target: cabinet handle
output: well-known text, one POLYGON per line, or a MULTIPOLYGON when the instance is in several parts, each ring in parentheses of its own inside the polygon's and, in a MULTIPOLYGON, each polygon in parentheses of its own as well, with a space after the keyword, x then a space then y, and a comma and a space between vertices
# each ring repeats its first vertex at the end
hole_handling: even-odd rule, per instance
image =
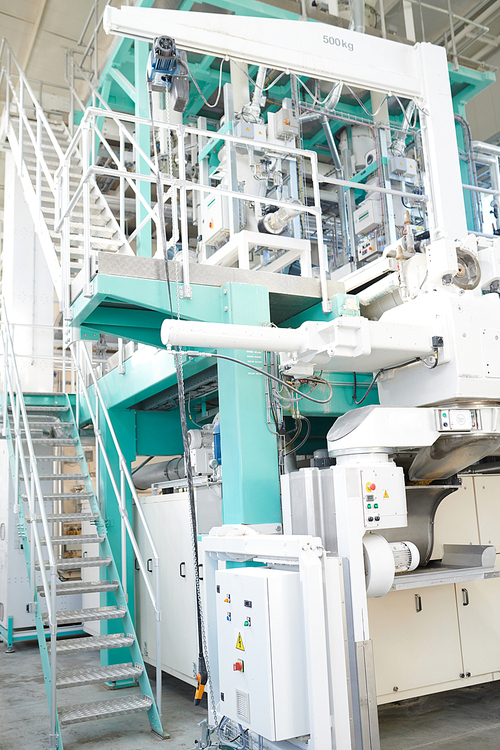
POLYGON ((422 602, 421 597, 419 594, 415 594, 415 602, 416 612, 418 613, 422 611, 422 602))
POLYGON ((468 591, 466 588, 462 588, 463 604, 463 606, 468 606, 469 604, 469 596, 468 591))
POLYGON ((151 558, 147 560, 147 568, 148 572, 152 573, 153 572, 152 565, 152 558, 151 558), (150 566, 151 563, 151 568, 150 566))
POLYGON ((203 563, 201 563, 198 565, 199 579, 201 581, 203 581, 203 563))
POLYGON ((181 562, 179 566, 179 574, 182 578, 186 578, 186 564, 185 562, 181 562))
POLYGON ((140 566, 139 566, 137 558, 135 558, 134 563, 134 567, 136 571, 140 571, 140 566))

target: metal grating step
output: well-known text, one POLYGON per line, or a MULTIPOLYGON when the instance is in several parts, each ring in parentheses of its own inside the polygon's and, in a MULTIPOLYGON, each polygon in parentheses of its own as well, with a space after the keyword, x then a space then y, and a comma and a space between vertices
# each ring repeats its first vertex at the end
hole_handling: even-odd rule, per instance
MULTIPOLYGON (((53 494, 44 494, 44 501, 65 500, 71 500, 75 499, 80 500, 89 500, 93 498, 93 494, 83 493, 57 493, 53 494)), ((23 500, 27 500, 28 499, 26 494, 22 494, 23 500)))
MULTIPOLYGON (((100 543, 105 540, 105 535, 86 535, 76 534, 72 535, 67 535, 50 537, 51 544, 77 544, 96 543, 100 543)), ((45 537, 40 539, 42 545, 48 544, 45 537)))
POLYGON ((44 461, 59 461, 63 462, 72 463, 83 459, 85 457, 82 455, 77 454, 68 456, 67 455, 59 456, 54 455, 42 456, 37 456, 37 462, 44 461))
MULTIPOLYGON (((52 522, 62 522, 79 523, 85 521, 94 521, 98 519, 98 514, 84 513, 62 513, 60 514, 47 514, 47 521, 52 522)), ((32 517, 26 514, 25 518, 28 523, 31 523, 32 517)), ((39 522, 42 522, 42 517, 38 514, 35 519, 39 522)))
MULTIPOLYGON (((53 406, 49 406, 43 405, 44 406, 36 405, 26 405, 26 412, 45 412, 49 413, 60 412, 64 412, 68 411, 69 407, 68 405, 53 406)), ((8 407, 10 412, 12 409, 9 403, 8 407)))
POLYGON ((67 726, 75 723, 113 717, 132 713, 144 710, 148 711, 153 704, 153 700, 148 696, 142 696, 138 695, 106 701, 102 701, 70 707, 64 707, 58 708, 59 720, 61 727, 67 726))
MULTIPOLYGON (((68 446, 73 447, 78 440, 75 438, 59 438, 43 437, 41 438, 32 438, 32 443, 35 444, 51 445, 58 446, 68 446)), ((22 437, 23 441, 25 441, 26 437, 22 437)))
POLYGON ((136 664, 129 663, 116 665, 93 667, 81 668, 73 670, 58 672, 56 685, 58 689, 80 686, 102 682, 115 682, 119 680, 134 679, 139 678, 143 671, 143 666, 136 664))
MULTIPOLYGON (((110 565, 112 561, 112 557, 79 557, 81 558, 56 559, 57 569, 63 571, 75 569, 95 567, 105 567, 110 565)), ((35 567, 38 571, 40 568, 40 563, 36 561, 35 567)), ((48 561, 45 561, 45 568, 50 568, 48 561)))
MULTIPOLYGON (((74 610, 65 610, 57 612, 57 624, 59 625, 72 623, 87 622, 122 618, 126 615, 127 611, 125 607, 118 607, 113 606, 109 607, 102 607, 74 610)), ((43 612, 42 618, 45 625, 48 625, 48 614, 43 612)))
MULTIPOLYGON (((135 640, 134 635, 111 634, 110 635, 72 638, 57 642, 56 648, 57 654, 76 653, 81 653, 99 650, 127 647, 132 646, 135 640)), ((50 641, 48 644, 50 650, 50 641)))
MULTIPOLYGON (((56 585, 56 595, 63 595, 87 593, 96 593, 101 592, 116 591, 119 587, 118 581, 97 581, 93 582, 85 581, 69 581, 57 584, 56 585)), ((40 596, 45 596, 45 592, 43 586, 38 586, 38 591, 40 596)))
MULTIPOLYGON (((40 481, 61 480, 82 480, 87 477, 88 477, 88 473, 72 474, 61 474, 44 474, 39 476, 40 481)), ((20 476, 21 480, 23 478, 20 476)))

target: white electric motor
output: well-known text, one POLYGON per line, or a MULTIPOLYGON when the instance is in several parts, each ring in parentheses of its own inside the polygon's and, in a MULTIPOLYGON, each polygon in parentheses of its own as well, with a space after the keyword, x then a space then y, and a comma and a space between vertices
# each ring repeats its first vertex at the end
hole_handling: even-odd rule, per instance
POLYGON ((368 533, 363 538, 367 595, 371 599, 383 596, 388 593, 393 583, 395 574, 413 571, 419 565, 420 557, 418 549, 412 542, 406 541, 389 543, 385 538, 378 534, 368 533))

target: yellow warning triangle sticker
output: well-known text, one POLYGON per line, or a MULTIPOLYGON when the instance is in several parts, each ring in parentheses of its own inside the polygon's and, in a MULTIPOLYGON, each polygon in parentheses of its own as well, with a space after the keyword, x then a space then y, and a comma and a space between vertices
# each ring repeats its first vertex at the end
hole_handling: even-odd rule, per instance
POLYGON ((383 497, 384 498, 388 498, 389 496, 387 490, 385 490, 383 497))
POLYGON ((236 645, 236 649, 243 651, 245 651, 245 650, 243 642, 241 635, 239 632, 236 645))

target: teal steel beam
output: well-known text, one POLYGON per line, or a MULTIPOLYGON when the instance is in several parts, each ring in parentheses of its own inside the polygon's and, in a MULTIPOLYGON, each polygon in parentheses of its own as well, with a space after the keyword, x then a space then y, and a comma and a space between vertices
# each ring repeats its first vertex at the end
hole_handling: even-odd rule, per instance
MULTIPOLYGON (((159 311, 164 319, 171 314, 169 298, 166 281, 161 280, 97 274, 93 280, 93 295, 90 299, 80 295, 73 304, 73 326, 83 326, 88 323, 96 326, 98 318, 105 306, 112 307, 121 315, 120 311, 133 309, 134 315, 139 316, 141 312, 159 311)), ((209 320, 213 322, 223 322, 223 314, 221 304, 221 288, 196 283, 192 299, 180 297, 179 304, 179 314, 182 319, 193 320, 209 320)), ((128 334, 132 317, 126 316, 121 337, 132 339, 128 334)), ((172 299, 175 307, 174 314, 177 314, 175 285, 172 281, 172 299)), ((119 317, 114 318, 110 313, 102 313, 108 316, 107 321, 114 326, 119 317)))
POLYGON ((121 71, 116 68, 111 68, 109 71, 109 77, 113 79, 129 97, 134 103, 136 100, 136 93, 134 85, 129 81, 121 71))
MULTIPOLYGON (((269 430, 266 402, 266 379, 241 365, 219 359, 218 368, 220 421, 224 428, 221 434, 222 469, 224 480, 223 505, 223 520, 225 524, 238 523, 256 524, 267 523, 281 523, 281 515, 277 447, 276 436, 269 430)), ((225 322, 255 325, 261 325, 270 322, 269 295, 266 287, 234 283, 223 286, 225 322)), ((264 356, 257 353, 228 350, 221 353, 258 365, 264 356)))
MULTIPOLYGON (((147 65, 150 51, 148 42, 135 40, 134 45, 135 94, 135 115, 144 118, 149 117, 149 97, 145 78, 147 65)), ((152 224, 149 220, 136 236, 136 254, 145 257, 152 257, 152 224)), ((151 150, 150 131, 150 125, 136 124, 136 130, 135 134, 138 144, 145 154, 149 155, 151 150)), ((140 194, 145 200, 146 204, 151 204, 151 183, 139 179, 137 188, 140 194)), ((150 169, 144 158, 138 153, 135 153, 136 171, 141 174, 150 175, 150 169)), ((147 214, 146 208, 137 196, 136 201, 136 221, 139 226, 147 214)))

